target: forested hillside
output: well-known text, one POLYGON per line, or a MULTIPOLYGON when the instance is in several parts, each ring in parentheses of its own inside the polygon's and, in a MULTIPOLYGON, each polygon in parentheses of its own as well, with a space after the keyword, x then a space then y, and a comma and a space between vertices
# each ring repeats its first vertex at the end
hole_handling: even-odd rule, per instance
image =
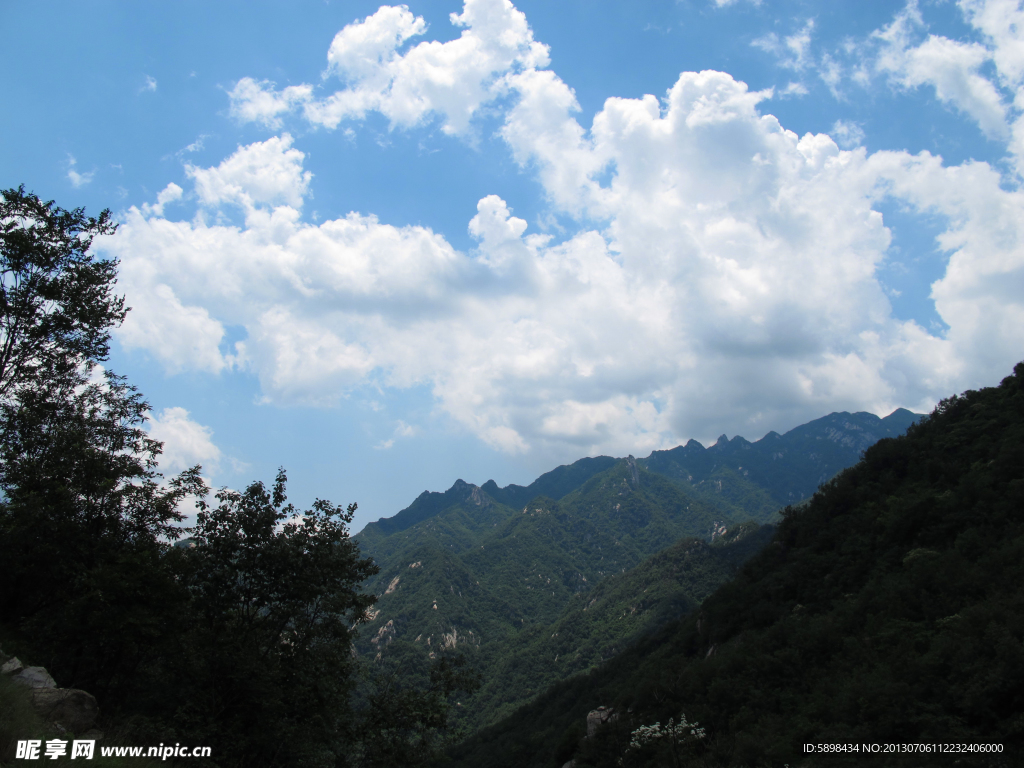
MULTIPOLYGON (((696 613, 671 623, 595 671, 554 686, 532 704, 462 745, 457 752, 459 766, 560 766, 572 757, 575 766, 677 765, 681 754, 708 766, 844 764, 840 758, 807 758, 803 744, 1000 744, 1001 754, 927 755, 892 762, 901 765, 935 765, 955 756, 961 764, 1018 765, 1024 746, 1024 597, 1019 586, 1024 578, 1024 362, 997 387, 951 396, 901 438, 883 440, 867 450, 863 461, 831 481, 805 506, 787 508, 773 542, 747 563, 736 578, 710 596, 696 613), (599 706, 613 707, 617 715, 591 739, 582 739, 585 714, 599 706), (637 728, 684 717, 700 727, 657 738, 637 728)), ((860 764, 864 754, 847 753, 848 762, 860 764)), ((886 757, 876 757, 863 764, 887 765, 886 757)))
POLYGON ((496 502, 479 488, 458 482, 448 494, 462 499, 449 509, 408 529, 377 540, 360 535, 360 547, 382 565, 382 572, 370 586, 380 595, 374 616, 365 633, 376 646, 394 639, 419 640, 432 649, 437 642, 477 644, 506 638, 528 626, 548 624, 556 619, 575 596, 582 595, 605 576, 623 572, 684 536, 708 537, 728 520, 719 508, 669 481, 640 468, 629 458, 596 475, 558 501, 538 496, 520 510, 496 502))
POLYGON ((883 420, 871 414, 833 414, 780 435, 772 433, 753 444, 737 436, 706 449, 696 442, 642 459, 587 458, 547 473, 528 486, 471 485, 460 480, 444 493, 424 492, 403 512, 367 526, 357 537, 361 547, 382 569, 368 586, 379 598, 357 645, 363 653, 398 669, 414 669, 440 651, 463 650, 484 679, 480 692, 463 700, 462 719, 469 728, 487 724, 533 697, 551 683, 601 663, 641 635, 695 608, 708 594, 731 577, 739 563, 767 541, 767 533, 756 524, 776 520, 785 499, 800 499, 817 487, 820 477, 856 462, 864 449, 885 435, 901 433, 918 416, 902 409, 883 420))

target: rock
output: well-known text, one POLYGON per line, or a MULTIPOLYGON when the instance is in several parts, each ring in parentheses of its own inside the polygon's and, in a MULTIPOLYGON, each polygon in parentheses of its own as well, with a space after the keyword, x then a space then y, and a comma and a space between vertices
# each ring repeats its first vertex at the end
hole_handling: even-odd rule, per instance
POLYGON ((0 673, 5 674, 14 674, 23 669, 23 665, 17 657, 6 659, 0 668, 0 673))
POLYGON ((64 689, 52 687, 39 687, 32 691, 32 703, 37 714, 67 731, 78 734, 88 731, 94 723, 98 715, 98 704, 94 696, 84 691, 76 689, 64 689))
POLYGON ((587 727, 587 734, 586 738, 592 738, 596 733, 599 727, 605 723, 616 720, 618 717, 613 708, 601 706, 594 710, 588 713, 586 721, 587 727))
POLYGON ((44 667, 26 667, 12 676, 12 679, 28 687, 35 689, 43 688, 48 689, 56 689, 56 683, 44 667))

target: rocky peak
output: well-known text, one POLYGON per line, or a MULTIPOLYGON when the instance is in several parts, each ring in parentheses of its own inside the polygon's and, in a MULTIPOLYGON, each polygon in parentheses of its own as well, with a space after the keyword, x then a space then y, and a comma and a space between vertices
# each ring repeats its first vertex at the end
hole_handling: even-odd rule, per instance
POLYGON ((636 463, 636 459, 630 454, 625 460, 630 473, 631 484, 634 489, 638 489, 640 484, 639 479, 639 471, 636 463))

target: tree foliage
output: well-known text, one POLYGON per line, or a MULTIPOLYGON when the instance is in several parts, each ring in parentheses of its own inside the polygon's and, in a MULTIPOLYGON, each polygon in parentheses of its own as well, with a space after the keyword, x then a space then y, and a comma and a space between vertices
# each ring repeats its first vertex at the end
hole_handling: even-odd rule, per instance
POLYGON ((160 447, 143 428, 149 405, 127 381, 95 365, 107 356, 110 332, 125 316, 124 301, 114 293, 117 262, 95 259, 89 251, 93 237, 115 231, 108 212, 91 219, 80 209, 68 212, 21 189, 0 192, 0 493, 0 623, 15 625, 67 684, 81 684, 100 694, 127 684, 134 671, 159 644, 161 619, 174 603, 175 587, 160 540, 177 535, 178 503, 189 491, 187 477, 162 487, 155 469, 160 447))
POLYGON ((22 385, 75 372, 84 361, 99 362, 107 359, 110 329, 122 321, 126 312, 123 299, 114 293, 117 261, 97 259, 88 251, 96 235, 112 235, 116 228, 107 209, 96 218, 86 217, 83 209, 64 210, 25 191, 23 187, 0 191, 0 401, 12 396, 22 385))
POLYGON ((190 600, 183 644, 187 652, 173 661, 178 728, 219 747, 242 765, 333 765, 354 739, 349 705, 355 664, 350 650, 354 630, 374 598, 361 592, 358 585, 377 568, 361 556, 346 531, 357 506, 337 507, 320 499, 300 516, 286 500, 286 475, 281 469, 271 489, 256 481, 241 492, 220 490, 211 506, 202 495, 191 548, 186 549, 186 579, 190 600))

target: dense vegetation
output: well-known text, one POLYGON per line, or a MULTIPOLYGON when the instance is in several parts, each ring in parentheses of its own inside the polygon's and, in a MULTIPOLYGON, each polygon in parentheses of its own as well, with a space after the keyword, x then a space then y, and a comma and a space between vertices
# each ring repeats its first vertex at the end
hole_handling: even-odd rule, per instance
POLYGON ((540 693, 548 685, 599 664, 639 636, 692 609, 732 575, 737 563, 767 541, 764 532, 744 538, 742 520, 777 521, 782 501, 817 485, 821 475, 857 462, 863 449, 886 435, 901 434, 918 416, 901 410, 882 420, 871 414, 833 414, 781 435, 771 434, 753 444, 737 436, 706 449, 696 442, 642 459, 587 458, 553 470, 529 485, 500 488, 491 480, 479 487, 458 480, 446 493, 423 492, 406 511, 369 525, 357 536, 361 546, 382 568, 367 584, 379 597, 367 629, 356 645, 366 656, 402 659, 405 668, 414 669, 439 648, 464 648, 484 679, 480 692, 463 698, 459 718, 470 729, 490 724, 540 693), (729 540, 745 539, 740 547, 708 547, 679 541, 691 536, 709 542, 727 532, 729 540), (685 561, 688 573, 675 572, 685 561))
POLYGON ((708 595, 732 578, 743 562, 762 548, 774 532, 772 526, 740 525, 712 543, 688 536, 622 574, 611 575, 569 603, 552 624, 527 628, 512 638, 481 648, 477 663, 483 672, 482 690, 465 700, 467 724, 474 727, 484 726, 512 712, 552 684, 592 668, 609 659, 641 637, 698 608, 708 595))
MULTIPOLYGON (((577 766, 674 765, 671 747, 685 748, 699 765, 818 765, 800 753, 803 743, 1002 743, 1002 755, 959 757, 963 764, 1015 765, 1024 746, 1024 595, 1019 588, 1024 579, 1024 362, 997 387, 950 397, 904 437, 883 440, 866 451, 863 461, 828 483, 807 505, 787 509, 773 542, 744 566, 737 578, 709 597, 695 614, 669 625, 599 669, 554 687, 532 704, 462 745, 458 764, 469 766, 560 766, 572 756, 577 766), (660 739, 631 750, 630 737, 639 727, 683 716, 706 730, 706 738, 660 739), (585 714, 600 705, 613 706, 620 716, 591 739, 581 739, 585 714)), ((933 755, 899 761, 900 765, 934 765, 941 759, 933 755)), ((864 764, 886 765, 877 757, 864 764)), ((843 764, 831 757, 820 764, 843 764)))

